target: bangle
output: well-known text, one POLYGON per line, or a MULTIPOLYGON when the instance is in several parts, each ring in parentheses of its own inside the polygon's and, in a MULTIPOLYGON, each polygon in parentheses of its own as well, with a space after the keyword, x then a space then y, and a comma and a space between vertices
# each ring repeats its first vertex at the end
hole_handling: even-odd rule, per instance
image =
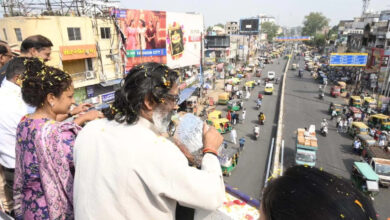
POLYGON ((215 150, 209 147, 205 147, 202 152, 204 153, 202 154, 211 153, 218 157, 218 152, 215 150))
POLYGON ((69 111, 68 116, 69 117, 73 117, 73 116, 69 111))

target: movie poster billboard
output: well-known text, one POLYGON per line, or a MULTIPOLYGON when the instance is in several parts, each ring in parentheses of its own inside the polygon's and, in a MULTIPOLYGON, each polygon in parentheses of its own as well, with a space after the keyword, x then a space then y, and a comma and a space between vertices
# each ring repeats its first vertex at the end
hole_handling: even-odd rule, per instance
POLYGON ((118 20, 120 28, 125 38, 125 52, 124 56, 127 58, 126 67, 126 72, 134 66, 144 62, 157 62, 167 64, 166 49, 167 47, 166 42, 167 36, 166 15, 166 11, 155 11, 143 10, 126 9, 122 10, 114 10, 115 15, 118 20))
POLYGON ((179 13, 167 12, 167 38, 166 42, 167 52, 167 65, 172 68, 176 68, 200 64, 201 44, 201 36, 203 29, 203 16, 199 14, 193 14, 179 13))

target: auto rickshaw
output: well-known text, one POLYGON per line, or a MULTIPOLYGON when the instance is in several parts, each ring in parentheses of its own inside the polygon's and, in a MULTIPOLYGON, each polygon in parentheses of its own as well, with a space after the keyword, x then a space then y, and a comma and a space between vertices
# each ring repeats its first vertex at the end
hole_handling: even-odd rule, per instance
POLYGON ((338 116, 339 115, 341 114, 343 109, 343 105, 336 103, 331 102, 330 107, 329 105, 328 113, 331 114, 332 114, 332 111, 335 110, 338 116))
POLYGON ((208 114, 208 120, 210 121, 215 119, 219 119, 222 118, 222 112, 218 110, 215 110, 211 112, 208 114))
POLYGON ((376 144, 377 144, 375 139, 369 135, 367 134, 359 134, 355 136, 360 140, 361 144, 360 151, 363 156, 364 156, 366 151, 367 147, 376 146, 376 144))
POLYGON ((225 92, 218 95, 218 104, 221 104, 226 105, 228 103, 230 95, 230 94, 225 92))
POLYGON ((220 156, 220 162, 223 175, 228 176, 230 176, 232 171, 234 170, 237 165, 238 162, 239 152, 238 148, 226 148, 228 149, 223 148, 221 151, 220 156))
POLYGON ((241 108, 242 107, 240 103, 241 103, 241 101, 236 99, 237 100, 230 100, 228 103, 228 110, 235 111, 239 111, 241 108))
POLYGON ((340 88, 340 92, 343 93, 346 91, 346 83, 341 81, 338 81, 338 84, 340 88))
POLYGON ((371 97, 364 97, 364 104, 363 102, 364 107, 368 108, 369 106, 372 109, 376 109, 377 105, 377 103, 376 99, 375 99, 371 97))
POLYGON ((386 115, 382 114, 374 114, 369 117, 368 124, 371 128, 372 127, 378 128, 382 130, 386 130, 389 131, 390 129, 390 117, 386 115))
POLYGON ((232 130, 232 126, 229 120, 225 118, 219 118, 217 119, 212 119, 207 120, 207 124, 214 126, 217 131, 222 134, 226 133, 231 130, 232 130))
POLYGON ((352 106, 354 106, 360 108, 362 105, 362 98, 361 100, 360 96, 351 96, 349 101, 349 105, 352 106))
POLYGON ((350 107, 349 108, 352 113, 353 119, 357 121, 361 121, 362 117, 362 111, 358 108, 352 106, 350 107))
POLYGON ((332 86, 330 92, 331 96, 335 97, 340 96, 340 92, 341 90, 340 86, 332 86))
POLYGON ((368 163, 364 162, 354 162, 352 169, 352 177, 351 179, 354 186, 361 190, 364 193, 371 197, 376 196, 379 192, 379 177, 368 163))
POLYGON ((353 122, 351 127, 349 129, 348 127, 348 132, 352 137, 356 137, 355 136, 360 134, 364 135, 368 135, 368 128, 369 128, 365 123, 361 122, 353 122))

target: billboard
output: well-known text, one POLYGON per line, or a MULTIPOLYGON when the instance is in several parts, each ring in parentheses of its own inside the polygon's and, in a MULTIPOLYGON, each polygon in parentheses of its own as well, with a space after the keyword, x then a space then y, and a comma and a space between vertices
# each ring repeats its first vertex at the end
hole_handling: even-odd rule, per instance
POLYGON ((126 9, 122 10, 113 10, 115 16, 118 20, 120 28, 125 37, 125 56, 127 60, 126 65, 126 72, 134 66, 144 62, 153 62, 166 63, 166 40, 167 36, 166 27, 166 12, 162 11, 136 10, 132 9, 126 9))
POLYGON ((331 53, 330 60, 330 66, 362 66, 360 67, 366 66, 368 54, 366 53, 331 53))
POLYGON ((175 68, 193 65, 200 65, 200 60, 202 36, 201 36, 203 29, 203 16, 199 14, 175 13, 171 12, 167 12, 167 38, 166 42, 167 50, 167 65, 172 68, 175 68))
POLYGON ((251 19, 241 19, 240 22, 240 34, 255 35, 259 33, 259 20, 258 18, 255 18, 251 19))
POLYGON ((230 46, 230 36, 226 35, 224 36, 206 36, 205 39, 205 47, 208 48, 229 48, 230 46))

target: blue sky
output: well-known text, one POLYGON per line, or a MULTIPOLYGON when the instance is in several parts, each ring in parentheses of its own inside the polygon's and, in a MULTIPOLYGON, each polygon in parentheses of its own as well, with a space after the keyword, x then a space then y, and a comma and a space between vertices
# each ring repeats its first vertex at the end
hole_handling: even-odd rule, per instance
MULTIPOLYGON (((121 2, 122 7, 132 9, 138 9, 159 10, 177 12, 197 12, 203 14, 205 25, 207 26, 232 20, 233 21, 243 18, 250 17, 260 14, 274 15, 279 25, 290 27, 301 25, 305 15, 311 12, 321 12, 331 20, 331 25, 336 25, 339 20, 353 19, 353 17, 360 16, 362 9, 362 0, 191 0, 156 0, 124 1, 121 2)), ((371 0, 369 8, 375 11, 386 10, 390 10, 390 0, 371 0)))

